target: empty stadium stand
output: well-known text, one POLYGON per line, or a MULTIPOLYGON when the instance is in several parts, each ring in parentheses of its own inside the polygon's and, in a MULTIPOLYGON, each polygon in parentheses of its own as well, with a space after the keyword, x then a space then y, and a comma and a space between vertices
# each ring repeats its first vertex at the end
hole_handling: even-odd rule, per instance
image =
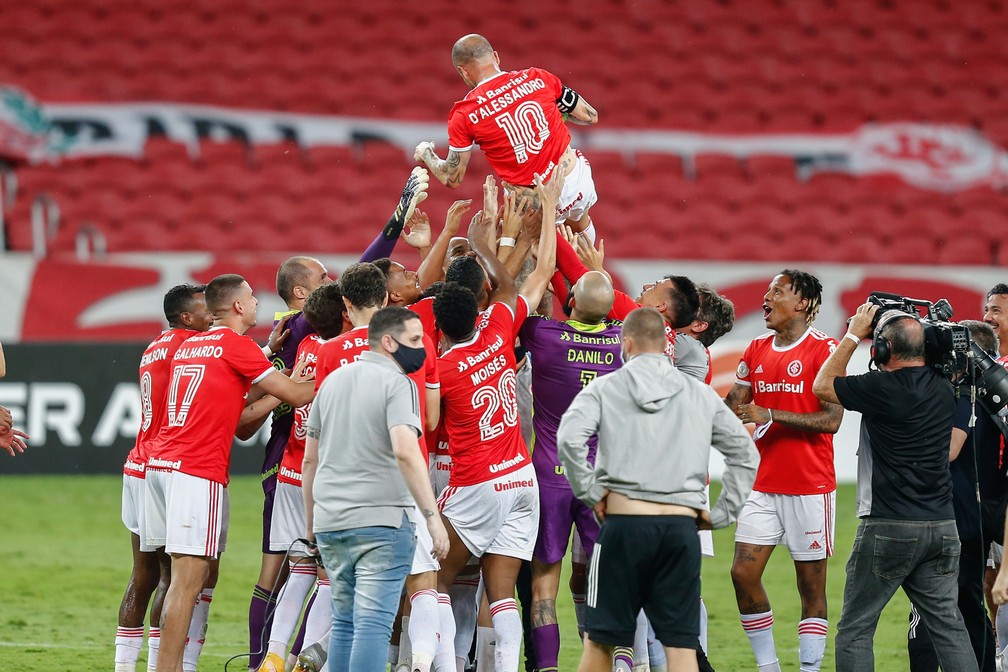
MULTIPOLYGON (((852 131, 865 122, 926 121, 974 126, 1000 147, 1008 146, 1008 4, 997 0, 796 0, 624 1, 507 3, 397 2, 286 3, 275 0, 210 0, 168 4, 146 0, 0 2, 0 83, 16 85, 44 102, 158 101, 304 113, 439 122, 466 89, 450 65, 449 46, 462 34, 481 31, 496 46, 505 69, 535 65, 552 70, 599 108, 602 127, 675 129, 728 133, 827 133, 852 131)), ((1008 197, 989 186, 952 194, 914 188, 897 180, 805 173, 788 157, 700 155, 690 160, 651 151, 631 155, 590 149, 591 131, 586 136, 600 199, 593 216, 611 257, 1005 265, 1008 261, 1008 197)), ((342 147, 255 146, 206 140, 193 148, 154 138, 141 159, 105 158, 16 166, 18 193, 6 212, 9 248, 31 250, 31 204, 39 194, 49 194, 59 206, 61 226, 49 249, 73 250, 78 229, 90 224, 104 235, 109 251, 211 249, 353 252, 367 245, 385 221, 413 161, 401 148, 370 140, 342 147)), ((426 208, 437 226, 454 198, 477 198, 486 163, 477 152, 465 183, 456 193, 434 184, 426 208)))

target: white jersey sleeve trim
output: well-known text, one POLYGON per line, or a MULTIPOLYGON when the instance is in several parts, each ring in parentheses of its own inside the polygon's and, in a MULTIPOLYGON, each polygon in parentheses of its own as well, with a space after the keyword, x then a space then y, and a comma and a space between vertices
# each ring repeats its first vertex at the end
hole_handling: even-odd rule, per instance
POLYGON ((270 367, 257 376, 253 381, 253 384, 257 384, 263 380, 271 373, 278 370, 271 366, 270 367))
POLYGON ((440 383, 425 383, 426 390, 427 389, 440 389, 440 383))
POLYGON ((463 148, 456 147, 449 145, 449 151, 453 151, 457 153, 468 152, 472 150, 475 146, 474 142, 467 147, 463 148))
POLYGON ((742 385, 747 387, 751 387, 752 383, 748 381, 746 381, 736 378, 736 384, 742 385))

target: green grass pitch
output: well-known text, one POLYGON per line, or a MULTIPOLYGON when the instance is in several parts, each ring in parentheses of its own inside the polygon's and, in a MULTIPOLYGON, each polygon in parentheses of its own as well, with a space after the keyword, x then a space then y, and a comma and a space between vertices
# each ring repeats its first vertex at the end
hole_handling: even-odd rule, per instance
MULTIPOLYGON (((129 538, 120 521, 121 478, 114 476, 0 477, 2 536, 0 542, 0 672, 112 669, 117 612, 130 568, 129 538)), ((200 670, 221 670, 227 658, 247 648, 247 609, 252 586, 258 574, 261 492, 256 477, 238 477, 231 482, 231 529, 211 612, 207 644, 200 662, 200 670)), ((738 620, 729 574, 732 544, 732 529, 715 533, 716 557, 703 562, 703 591, 710 617, 710 659, 718 671, 755 670, 754 660, 738 620)), ((784 549, 777 550, 764 577, 776 615, 775 639, 784 670, 798 670, 797 643, 798 604, 793 566, 784 549)), ((845 564, 856 526, 854 488, 846 485, 838 490, 836 553, 829 566, 830 635, 823 670, 833 670, 833 635, 840 610, 845 564)), ((900 592, 883 614, 875 640, 877 670, 907 669, 906 634, 908 603, 900 592)), ((558 601, 563 641, 560 670, 575 670, 580 653, 569 595, 563 587, 558 601)), ((232 672, 246 669, 241 659, 228 666, 232 672)), ((145 647, 139 668, 144 669, 145 647)))

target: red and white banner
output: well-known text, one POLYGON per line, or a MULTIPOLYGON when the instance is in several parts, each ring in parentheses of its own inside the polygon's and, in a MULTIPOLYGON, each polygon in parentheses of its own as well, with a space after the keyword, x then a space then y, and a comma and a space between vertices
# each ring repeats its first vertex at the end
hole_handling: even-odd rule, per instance
MULTIPOLYGON (((183 282, 204 283, 221 273, 240 273, 250 281, 259 300, 260 324, 268 325, 274 312, 286 309, 275 292, 276 269, 286 257, 284 253, 215 255, 207 252, 114 254, 88 262, 79 262, 71 254, 36 260, 26 253, 6 253, 0 268, 0 342, 77 341, 146 341, 164 326, 162 297, 169 287, 183 282)), ((879 266, 814 263, 797 266, 816 275, 824 286, 824 299, 817 327, 829 334, 843 335, 845 320, 871 291, 887 291, 925 300, 949 299, 956 312, 955 319, 979 318, 986 291, 999 282, 1008 282, 1008 270, 985 267, 879 266)), ((783 268, 783 264, 680 261, 606 260, 618 284, 635 296, 644 284, 674 272, 709 284, 729 297, 736 306, 736 326, 715 348, 744 344, 765 330, 762 317, 762 298, 772 277, 783 268)), ((332 274, 339 274, 356 257, 324 255, 320 258, 332 274)), ((417 258, 401 258, 405 266, 416 266, 417 258)), ((265 335, 266 327, 262 325, 256 333, 265 335)))
MULTIPOLYGON (((0 157, 36 162, 106 155, 141 157, 148 137, 155 132, 188 147, 190 155, 198 157, 200 141, 236 141, 250 145, 293 142, 301 146, 348 145, 367 139, 389 142, 410 157, 420 141, 448 142, 444 122, 406 122, 397 120, 296 114, 167 103, 39 104, 19 90, 0 84, 0 157)), ((742 135, 646 129, 572 128, 574 145, 590 153, 593 148, 622 152, 630 159, 638 152, 679 154, 687 164, 698 154, 720 154, 739 157, 775 155, 793 157, 805 172, 844 172, 854 174, 894 174, 916 187, 952 192, 982 185, 1002 187, 1008 174, 1008 154, 975 129, 959 126, 910 123, 867 124, 849 133, 819 134, 752 134, 742 135)))

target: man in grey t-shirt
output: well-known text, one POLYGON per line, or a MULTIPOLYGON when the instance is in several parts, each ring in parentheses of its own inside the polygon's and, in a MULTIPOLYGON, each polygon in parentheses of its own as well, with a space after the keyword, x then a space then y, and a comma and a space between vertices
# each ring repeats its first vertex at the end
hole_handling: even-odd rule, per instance
POLYGON ((332 583, 333 621, 328 657, 331 669, 351 669, 357 672, 383 672, 394 617, 414 553, 416 531, 406 512, 416 504, 426 519, 435 557, 444 558, 448 549, 448 536, 436 507, 426 464, 418 440, 421 426, 417 388, 406 375, 420 368, 426 356, 420 318, 405 308, 387 307, 374 314, 368 327, 369 350, 356 362, 337 369, 323 381, 309 415, 303 470, 303 485, 308 539, 315 539, 332 583))

